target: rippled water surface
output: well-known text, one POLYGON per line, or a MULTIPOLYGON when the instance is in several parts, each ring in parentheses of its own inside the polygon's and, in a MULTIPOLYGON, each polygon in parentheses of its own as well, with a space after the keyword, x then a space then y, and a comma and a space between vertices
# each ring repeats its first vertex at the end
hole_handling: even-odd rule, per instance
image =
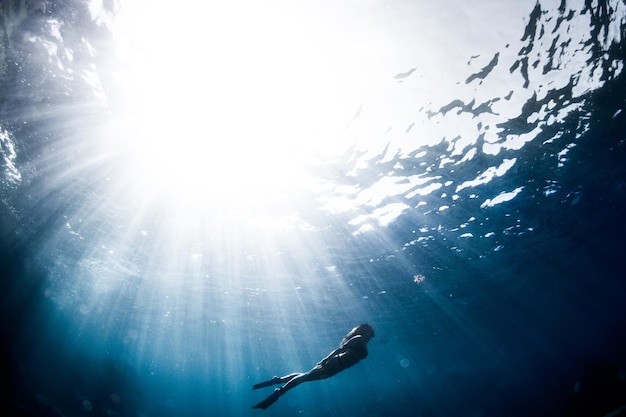
POLYGON ((626 33, 625 1, 347 1, 291 2, 37 1, 5 0, 0 7, 0 208, 3 338, 4 405, 11 415, 81 416, 312 415, 421 416, 601 416, 626 413, 626 293, 624 247, 626 197, 624 37, 626 33), (270 376, 307 370, 334 348, 349 329, 366 321, 377 330, 365 361, 328 380, 303 384, 265 411, 249 409, 269 393, 249 389, 270 376))

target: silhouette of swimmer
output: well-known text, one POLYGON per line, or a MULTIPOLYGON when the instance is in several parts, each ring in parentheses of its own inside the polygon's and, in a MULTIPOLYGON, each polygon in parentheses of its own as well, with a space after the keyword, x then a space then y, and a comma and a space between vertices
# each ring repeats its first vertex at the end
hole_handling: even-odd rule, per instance
POLYGON ((269 396, 259 403, 253 406, 253 408, 266 409, 275 402, 284 394, 289 390, 304 382, 323 379, 330 377, 356 364, 362 359, 366 358, 368 354, 367 348, 367 344, 371 338, 375 335, 372 327, 367 324, 361 324, 350 331, 341 341, 340 346, 323 359, 313 368, 307 372, 303 373, 294 373, 280 377, 275 377, 270 380, 253 385, 253 390, 260 388, 282 383, 285 383, 282 387, 278 388, 269 396))

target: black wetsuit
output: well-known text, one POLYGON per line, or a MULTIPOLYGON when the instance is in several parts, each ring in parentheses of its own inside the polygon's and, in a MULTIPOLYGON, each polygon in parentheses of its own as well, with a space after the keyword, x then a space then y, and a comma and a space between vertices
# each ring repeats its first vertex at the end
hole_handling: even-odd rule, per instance
POLYGON ((349 348, 345 351, 330 358, 324 365, 320 365, 322 369, 321 379, 325 379, 334 375, 341 371, 353 366, 361 360, 366 358, 368 354, 367 348, 365 346, 355 347, 357 346, 349 348))

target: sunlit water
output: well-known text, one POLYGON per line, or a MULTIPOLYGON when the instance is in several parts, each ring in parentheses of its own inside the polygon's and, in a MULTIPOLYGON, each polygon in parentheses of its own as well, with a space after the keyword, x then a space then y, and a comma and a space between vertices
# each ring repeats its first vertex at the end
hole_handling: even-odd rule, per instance
POLYGON ((121 1, 25 2, 6 0, 0 10, 0 131, 4 368, 11 387, 4 390, 5 406, 15 415, 179 416, 216 415, 509 416, 608 415, 626 404, 624 237, 625 189, 624 48, 626 4, 622 1, 357 2, 238 2, 230 4, 121 1), (366 361, 330 379, 297 387, 266 412, 249 409, 269 392, 250 391, 251 385, 274 375, 306 370, 334 348, 349 329, 365 321, 377 329, 366 361))

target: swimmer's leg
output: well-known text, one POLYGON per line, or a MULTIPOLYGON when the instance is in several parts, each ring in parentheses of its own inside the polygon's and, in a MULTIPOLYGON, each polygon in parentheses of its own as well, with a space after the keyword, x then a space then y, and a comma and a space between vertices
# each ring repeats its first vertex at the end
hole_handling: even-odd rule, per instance
POLYGON ((269 380, 253 385, 253 390, 278 384, 286 382, 288 382, 295 377, 301 374, 299 373, 293 373, 282 377, 278 377, 276 376, 269 380))
POLYGON ((294 388, 304 382, 320 379, 322 378, 322 367, 316 367, 305 373, 296 373, 281 377, 276 377, 269 381, 255 385, 255 386, 263 384, 268 384, 263 386, 271 385, 286 381, 286 384, 279 388, 275 389, 275 391, 265 399, 251 408, 266 409, 274 403, 285 393, 289 390, 294 388), (272 381, 277 381, 270 384, 269 383, 272 381))

